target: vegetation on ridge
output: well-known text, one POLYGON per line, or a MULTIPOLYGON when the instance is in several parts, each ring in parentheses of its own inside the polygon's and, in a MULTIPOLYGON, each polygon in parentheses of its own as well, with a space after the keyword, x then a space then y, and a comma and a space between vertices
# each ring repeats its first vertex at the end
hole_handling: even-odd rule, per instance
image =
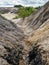
POLYGON ((21 5, 14 5, 14 7, 24 7, 21 5))
POLYGON ((19 9, 18 16, 14 17, 17 18, 24 18, 30 15, 36 11, 37 11, 37 9, 32 7, 20 7, 19 9))

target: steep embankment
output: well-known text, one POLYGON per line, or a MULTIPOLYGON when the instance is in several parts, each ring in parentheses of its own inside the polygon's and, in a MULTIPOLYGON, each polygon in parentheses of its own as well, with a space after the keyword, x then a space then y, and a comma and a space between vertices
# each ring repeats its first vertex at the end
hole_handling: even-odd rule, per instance
POLYGON ((19 65, 19 61, 21 56, 20 55, 22 54, 23 46, 21 44, 23 41, 24 37, 25 37, 23 33, 15 24, 10 21, 7 20, 1 16, 0 17, 0 65, 19 65))
MULTIPOLYGON (((33 29, 34 32, 32 32, 33 34, 31 36, 29 36, 29 38, 26 39, 26 45, 28 45, 28 47, 30 47, 29 57, 28 58, 29 58, 29 63, 30 65, 49 65, 49 7, 48 6, 49 6, 49 2, 45 5, 38 12, 38 13, 36 13, 36 16, 41 10, 42 9, 42 12, 38 16, 37 18, 35 17, 32 22, 33 23, 32 25, 29 25, 29 27, 33 29)), ((29 30, 29 29, 28 29, 29 30)), ((31 33, 31 32, 30 32, 31 33)))
POLYGON ((46 21, 47 22, 47 24, 42 26, 41 28, 39 28, 38 30, 36 30, 36 32, 33 35, 32 37, 29 37, 28 41, 27 42, 28 42, 27 44, 28 44, 28 47, 30 47, 30 52, 29 52, 29 63, 30 65, 49 65, 49 20, 46 21), (48 21, 48 22, 47 21, 48 21))
POLYGON ((23 20, 22 23, 20 20, 21 25, 20 25, 24 31, 26 33, 24 34, 30 35, 28 34, 32 35, 34 31, 40 27, 48 18, 49 20, 49 2, 48 2, 43 6, 36 12, 23 20))
MULTIPOLYGON (((10 21, 9 21, 5 19, 1 16, 0 17, 0 53, 1 51, 0 56, 0 65, 49 65, 49 3, 48 1, 45 5, 40 8, 37 12, 26 18, 22 21, 21 22, 20 20, 21 28, 19 29, 15 24, 10 21), (22 27, 22 30, 19 30, 21 29, 22 27), (23 29, 23 33, 22 31, 23 29)), ((19 23, 18 24, 19 26, 19 23)))

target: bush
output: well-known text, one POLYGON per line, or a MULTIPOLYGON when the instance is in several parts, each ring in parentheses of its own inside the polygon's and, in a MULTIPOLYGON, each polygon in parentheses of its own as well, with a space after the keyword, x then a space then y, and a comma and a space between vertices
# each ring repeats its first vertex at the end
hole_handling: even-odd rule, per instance
MULTIPOLYGON (((36 9, 32 7, 22 7, 19 9, 18 18, 24 18, 30 15, 36 11, 36 9)), ((14 17, 17 18, 17 17, 18 16, 14 17)))

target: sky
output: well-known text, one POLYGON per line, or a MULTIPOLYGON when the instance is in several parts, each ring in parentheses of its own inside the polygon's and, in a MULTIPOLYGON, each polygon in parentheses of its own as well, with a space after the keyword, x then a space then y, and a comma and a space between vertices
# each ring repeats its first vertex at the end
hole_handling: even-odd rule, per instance
POLYGON ((0 7, 13 7, 15 5, 20 5, 27 6, 31 6, 36 7, 44 5, 47 1, 49 1, 49 0, 4 0, 0 0, 0 7))

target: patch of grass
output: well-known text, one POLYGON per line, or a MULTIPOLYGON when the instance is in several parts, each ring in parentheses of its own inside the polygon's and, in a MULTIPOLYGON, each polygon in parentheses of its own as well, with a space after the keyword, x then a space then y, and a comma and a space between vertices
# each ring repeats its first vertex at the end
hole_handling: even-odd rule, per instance
POLYGON ((5 14, 5 12, 0 12, 0 14, 5 14))
POLYGON ((19 17, 20 16, 16 16, 12 19, 18 19, 19 17))
POLYGON ((20 7, 18 14, 19 15, 14 18, 24 18, 30 15, 36 11, 38 10, 32 7, 20 7))

